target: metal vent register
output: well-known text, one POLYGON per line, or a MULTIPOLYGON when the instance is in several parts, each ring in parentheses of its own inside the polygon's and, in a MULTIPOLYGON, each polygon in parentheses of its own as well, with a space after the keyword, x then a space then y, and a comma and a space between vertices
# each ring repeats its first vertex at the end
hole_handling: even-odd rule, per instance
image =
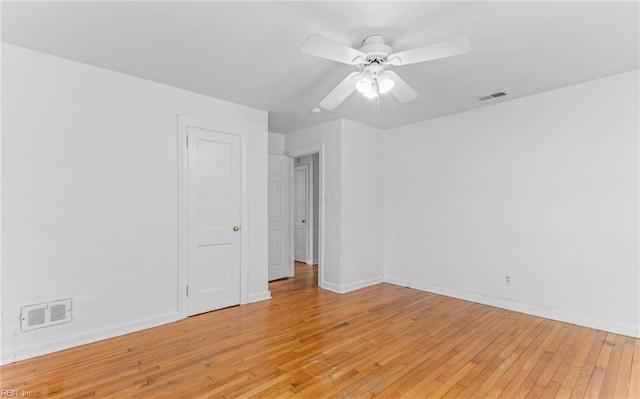
POLYGON ((52 326, 72 321, 72 299, 64 299, 61 300, 38 304, 25 306, 21 307, 21 331, 27 331, 39 328, 52 326))

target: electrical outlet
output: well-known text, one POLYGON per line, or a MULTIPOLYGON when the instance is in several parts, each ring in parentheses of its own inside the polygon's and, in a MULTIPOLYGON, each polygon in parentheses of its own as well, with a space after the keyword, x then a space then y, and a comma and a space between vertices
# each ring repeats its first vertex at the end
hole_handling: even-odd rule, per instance
POLYGON ((504 278, 504 284, 510 286, 512 285, 512 277, 509 275, 505 275, 504 278))

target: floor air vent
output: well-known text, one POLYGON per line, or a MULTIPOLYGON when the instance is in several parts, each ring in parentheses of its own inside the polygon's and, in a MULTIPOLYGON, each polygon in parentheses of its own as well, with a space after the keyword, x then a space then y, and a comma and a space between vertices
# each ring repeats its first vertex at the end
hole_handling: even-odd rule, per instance
POLYGON ((46 303, 24 306, 21 309, 21 331, 27 331, 39 328, 51 326, 68 322, 72 320, 72 303, 71 299, 65 299, 46 303))

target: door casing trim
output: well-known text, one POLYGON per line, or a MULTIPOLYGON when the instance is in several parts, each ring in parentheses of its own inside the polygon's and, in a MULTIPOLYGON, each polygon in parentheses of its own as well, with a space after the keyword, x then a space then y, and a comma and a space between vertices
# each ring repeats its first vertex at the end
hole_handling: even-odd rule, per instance
MULTIPOLYGON (((309 264, 309 259, 312 258, 313 248, 312 241, 313 237, 313 233, 312 229, 313 225, 313 209, 312 186, 311 165, 305 164, 294 166, 294 179, 293 183, 294 203, 294 209, 293 214, 296 215, 296 209, 297 200, 296 196, 295 171, 305 171, 306 181, 306 204, 305 202, 306 210, 306 230, 305 243, 306 247, 304 259, 302 262, 309 264)), ((295 254, 295 229, 294 231, 294 256, 295 254)), ((296 221, 294 217, 294 230, 296 221)))
MULTIPOLYGON (((319 220, 315 221, 318 225, 318 287, 326 289, 329 284, 324 279, 324 258, 325 222, 324 218, 325 210, 325 142, 321 142, 299 147, 290 148, 285 151, 285 155, 293 158, 317 153, 319 157, 319 179, 318 183, 319 213, 319 220)), ((293 233, 290 238, 290 255, 293 262, 293 233)), ((293 214, 291 214, 290 221, 290 230, 293 232, 293 214)), ((291 199, 293 202, 293 184, 290 184, 291 199)), ((290 170, 290 178, 293 183, 293 166, 290 170)), ((293 212, 293 205, 290 210, 293 212)))

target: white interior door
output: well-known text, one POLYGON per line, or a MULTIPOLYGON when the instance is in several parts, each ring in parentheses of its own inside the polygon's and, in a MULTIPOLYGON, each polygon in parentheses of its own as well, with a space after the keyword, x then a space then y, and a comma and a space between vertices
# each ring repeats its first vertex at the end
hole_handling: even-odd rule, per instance
POLYGON ((308 246, 308 225, 307 221, 308 215, 308 201, 307 197, 308 193, 308 167, 302 166, 294 168, 294 198, 295 202, 294 217, 294 257, 295 261, 306 263, 308 258, 307 254, 308 246))
POLYGON ((187 133, 188 146, 187 157, 187 242, 188 286, 187 313, 191 315, 240 304, 240 137, 236 135, 198 128, 189 127, 187 133))
POLYGON ((269 155, 269 229, 269 260, 268 275, 269 281, 293 276, 293 263, 290 258, 290 228, 289 224, 290 216, 290 204, 289 177, 291 161, 287 156, 269 155))

